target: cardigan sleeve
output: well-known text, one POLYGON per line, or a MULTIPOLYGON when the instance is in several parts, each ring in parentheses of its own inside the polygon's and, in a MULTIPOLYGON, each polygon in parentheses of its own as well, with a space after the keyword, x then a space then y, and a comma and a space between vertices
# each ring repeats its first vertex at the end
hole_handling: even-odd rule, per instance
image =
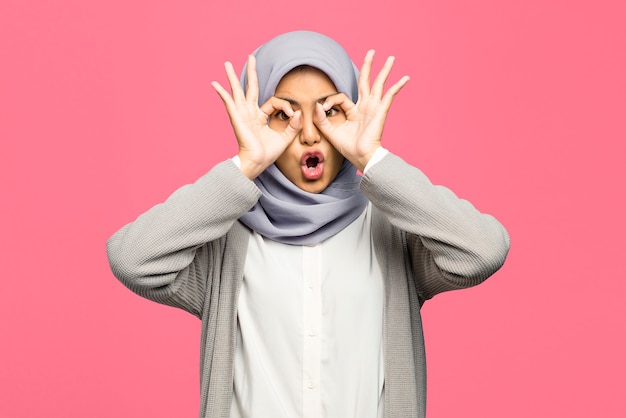
POLYGON ((493 216, 479 212, 471 203, 458 197, 447 188, 433 185, 419 169, 411 166, 397 156, 390 153, 368 170, 361 183, 361 187, 372 203, 393 225, 404 233, 406 252, 421 300, 429 299, 438 293, 477 285, 494 273, 503 265, 510 246, 509 236, 506 230, 493 216))
POLYGON ((164 304, 181 308, 199 317, 202 311, 209 273, 211 256, 211 244, 226 234, 238 218, 249 210, 257 201, 261 193, 254 183, 245 177, 230 159, 219 164, 193 184, 184 186, 176 191, 164 202, 155 206, 115 233, 107 242, 107 253, 113 274, 128 288, 143 297, 164 304))

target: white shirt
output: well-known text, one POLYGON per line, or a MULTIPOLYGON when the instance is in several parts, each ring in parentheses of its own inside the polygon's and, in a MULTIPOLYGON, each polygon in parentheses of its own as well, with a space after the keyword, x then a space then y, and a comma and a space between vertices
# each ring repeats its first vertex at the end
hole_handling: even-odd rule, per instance
POLYGON ((251 234, 238 307, 238 338, 235 359, 234 389, 231 418, 309 418, 335 417, 374 418, 383 417, 384 376, 382 342, 383 322, 383 284, 370 233, 371 205, 361 215, 340 233, 315 246, 296 246, 279 243, 265 238, 256 233, 251 234))
MULTIPOLYGON (((382 418, 384 409, 383 306, 384 293, 382 278, 374 250, 371 234, 371 203, 364 212, 344 230, 320 244, 312 246, 298 246, 282 244, 251 232, 242 285, 238 302, 238 327, 231 418, 349 418, 382 418)), ((388 152, 380 148, 366 170, 388 152)))

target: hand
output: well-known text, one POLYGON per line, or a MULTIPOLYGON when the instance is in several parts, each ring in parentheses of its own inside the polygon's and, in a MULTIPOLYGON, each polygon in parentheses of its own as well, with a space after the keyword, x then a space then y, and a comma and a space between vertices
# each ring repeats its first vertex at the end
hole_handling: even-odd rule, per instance
POLYGON ((241 85, 232 65, 229 61, 225 63, 225 68, 231 89, 232 96, 217 82, 213 81, 211 84, 223 101, 229 116, 239 147, 239 156, 241 164, 241 170, 249 179, 254 179, 278 158, 293 140, 301 129, 301 114, 299 110, 294 112, 289 102, 273 97, 271 98, 259 108, 258 103, 258 83, 255 56, 249 55, 247 70, 248 85, 245 96, 241 85), (272 130, 268 125, 268 117, 278 110, 282 110, 291 119, 289 124, 282 133, 272 130))
POLYGON ((331 96, 322 104, 317 104, 315 122, 322 133, 340 153, 362 171, 376 149, 380 147, 384 124, 390 107, 395 96, 409 80, 409 76, 404 76, 397 82, 383 95, 384 86, 393 66, 394 58, 389 56, 370 89, 370 74, 374 53, 372 49, 366 53, 358 81, 358 100, 355 105, 344 93, 331 96), (344 112, 346 116, 346 121, 339 125, 333 125, 326 117, 326 111, 338 105, 344 112))

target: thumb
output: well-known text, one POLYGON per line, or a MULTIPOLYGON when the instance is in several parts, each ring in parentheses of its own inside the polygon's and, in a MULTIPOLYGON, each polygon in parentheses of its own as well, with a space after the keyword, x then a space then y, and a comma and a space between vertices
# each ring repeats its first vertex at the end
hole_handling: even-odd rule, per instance
POLYGON ((316 103, 315 116, 313 121, 323 135, 327 138, 331 139, 332 135, 334 131, 334 127, 333 126, 328 119, 321 103, 316 103))
POLYGON ((284 132, 283 133, 284 138, 287 143, 291 143, 302 129, 302 119, 301 110, 297 110, 290 119, 289 123, 284 132))

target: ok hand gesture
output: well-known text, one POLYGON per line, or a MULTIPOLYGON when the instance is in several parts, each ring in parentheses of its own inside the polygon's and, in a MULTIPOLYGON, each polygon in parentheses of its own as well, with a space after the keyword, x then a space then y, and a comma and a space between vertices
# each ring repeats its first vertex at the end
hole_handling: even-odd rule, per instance
POLYGON ((395 96, 409 80, 409 76, 404 76, 397 82, 383 95, 384 86, 393 66, 394 58, 389 56, 370 89, 370 74, 374 53, 371 49, 366 55, 360 74, 358 82, 358 100, 355 105, 345 94, 338 94, 330 97, 322 104, 317 104, 316 115, 316 126, 340 153, 362 171, 376 149, 380 147, 382 134, 386 117, 395 96), (333 125, 326 117, 325 112, 335 106, 339 106, 345 113, 346 121, 339 125, 333 125))
POLYGON ((248 85, 245 95, 231 62, 225 62, 225 68, 231 90, 232 96, 217 82, 210 83, 224 102, 239 145, 239 155, 242 171, 249 179, 254 179, 278 158, 294 139, 301 129, 301 111, 294 111, 288 101, 272 97, 259 108, 258 103, 258 83, 255 57, 251 54, 248 59, 247 72, 248 85), (279 132, 271 129, 268 125, 268 117, 280 109, 290 118, 290 122, 283 132, 279 132))

